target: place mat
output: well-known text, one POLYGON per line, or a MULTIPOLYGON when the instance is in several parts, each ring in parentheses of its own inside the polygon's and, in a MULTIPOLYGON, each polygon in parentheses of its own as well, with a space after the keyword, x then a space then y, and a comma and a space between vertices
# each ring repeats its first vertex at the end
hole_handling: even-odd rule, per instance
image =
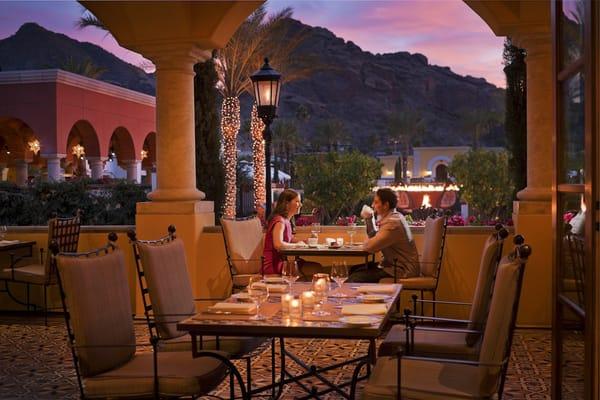
POLYGON ((309 312, 303 312, 302 320, 306 321, 319 322, 338 322, 341 316, 340 309, 335 307, 335 305, 331 304, 325 304, 320 307, 320 310, 326 311, 330 313, 330 315, 320 316, 311 314, 314 309, 309 312))
POLYGON ((397 286, 394 284, 378 284, 376 285, 368 285, 360 286, 356 288, 357 291, 362 293, 383 294, 392 294, 396 292, 397 286))
MULTIPOLYGON (((236 314, 231 314, 227 315, 223 314, 216 314, 204 312, 195 315, 192 319, 197 321, 208 320, 226 321, 229 320, 238 320, 246 321, 250 320, 255 314, 248 315, 236 314)), ((266 302, 261 305, 260 310, 260 314, 268 320, 276 315, 280 311, 281 307, 281 303, 268 303, 266 302)))
POLYGON ((341 312, 344 315, 385 315, 387 311, 387 305, 382 303, 376 303, 374 304, 351 304, 343 306, 341 312))

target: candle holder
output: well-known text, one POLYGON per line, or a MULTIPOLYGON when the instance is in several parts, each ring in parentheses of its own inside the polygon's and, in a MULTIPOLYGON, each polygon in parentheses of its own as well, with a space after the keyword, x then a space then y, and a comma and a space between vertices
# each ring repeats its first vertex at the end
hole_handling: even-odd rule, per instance
POLYGON ((289 317, 292 319, 301 319, 302 315, 302 310, 303 304, 300 299, 299 299, 294 298, 289 301, 289 317))
POLYGON ((330 313, 321 309, 322 305, 323 305, 327 302, 327 298, 330 286, 330 278, 328 274, 318 273, 313 276, 312 288, 315 293, 316 302, 320 306, 313 313, 313 315, 320 316, 325 316, 330 315, 330 313))
POLYGON ((281 297, 281 304, 282 314, 284 317, 288 315, 289 315, 289 309, 290 303, 294 298, 294 296, 290 294, 283 294, 281 297))

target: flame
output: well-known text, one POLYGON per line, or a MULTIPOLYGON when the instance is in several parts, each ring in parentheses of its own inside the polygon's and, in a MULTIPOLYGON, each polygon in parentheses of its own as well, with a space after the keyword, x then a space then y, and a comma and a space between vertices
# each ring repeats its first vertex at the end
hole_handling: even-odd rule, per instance
POLYGON ((431 206, 430 200, 430 196, 427 194, 426 193, 423 197, 423 198, 421 206, 426 208, 430 208, 431 206))
MULTIPOLYGON (((442 185, 428 184, 409 184, 411 185, 389 186, 385 186, 395 191, 418 192, 433 192, 454 191, 458 191, 460 190, 458 186, 454 184, 447 185, 445 188, 443 184, 442 185)), ((377 186, 373 188, 373 191, 376 191, 381 188, 377 186)))

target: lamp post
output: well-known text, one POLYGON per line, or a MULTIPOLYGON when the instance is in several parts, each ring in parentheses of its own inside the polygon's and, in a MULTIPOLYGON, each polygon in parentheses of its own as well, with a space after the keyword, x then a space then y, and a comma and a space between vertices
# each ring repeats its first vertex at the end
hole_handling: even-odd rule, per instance
POLYGON ((281 74, 269 66, 269 59, 265 57, 265 62, 263 66, 250 77, 253 84, 258 116, 262 120, 265 125, 263 135, 265 142, 265 159, 266 177, 265 181, 266 189, 266 207, 265 214, 268 218, 271 212, 272 202, 271 179, 271 148, 272 134, 270 129, 270 125, 276 116, 276 112, 280 96, 281 78, 281 74))

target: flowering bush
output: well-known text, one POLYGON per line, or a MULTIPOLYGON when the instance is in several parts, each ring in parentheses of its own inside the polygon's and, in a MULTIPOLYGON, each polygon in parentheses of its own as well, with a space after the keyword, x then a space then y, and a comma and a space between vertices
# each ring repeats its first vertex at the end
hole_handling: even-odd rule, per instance
POLYGON ((460 215, 454 215, 449 218, 448 219, 447 225, 450 226, 465 226, 465 222, 464 218, 460 215))
POLYGON ((563 222, 566 224, 570 223, 571 219, 572 220, 574 216, 575 218, 576 213, 571 211, 569 211, 563 214, 563 222))
POLYGON ((344 217, 339 217, 336 222, 336 225, 341 226, 348 226, 349 224, 356 223, 357 219, 356 215, 350 215, 352 216, 344 217))
POLYGON ((298 226, 309 226, 313 223, 319 222, 318 221, 314 215, 310 214, 303 214, 295 217, 295 225, 298 226))

